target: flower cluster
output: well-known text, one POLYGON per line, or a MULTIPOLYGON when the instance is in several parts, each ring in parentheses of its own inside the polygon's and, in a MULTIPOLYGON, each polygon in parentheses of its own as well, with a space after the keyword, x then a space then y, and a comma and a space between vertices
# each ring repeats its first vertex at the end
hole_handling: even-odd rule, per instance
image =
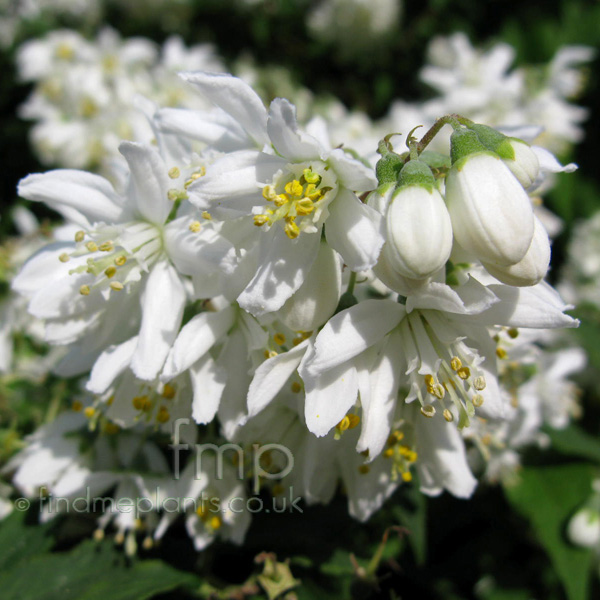
MULTIPOLYGON (((488 477, 509 461, 496 450, 534 441, 541 423, 566 426, 575 402, 557 408, 553 398, 560 386, 538 380, 531 363, 544 361, 531 330, 577 326, 558 294, 544 279, 550 260, 550 241, 542 222, 535 216, 531 198, 548 172, 567 171, 546 151, 455 114, 441 118, 420 141, 408 134, 406 153, 395 153, 388 134, 381 142, 376 166, 354 149, 333 143, 321 118, 299 127, 294 104, 277 97, 267 108, 249 85, 230 75, 196 71, 182 74, 183 84, 199 95, 199 109, 165 107, 148 113, 157 144, 126 141, 119 145, 125 170, 116 187, 100 175, 66 168, 22 179, 18 193, 27 200, 44 203, 62 215, 66 227, 22 266, 11 287, 26 300, 28 313, 45 324, 44 341, 65 350, 53 370, 62 376, 82 376, 85 388, 68 413, 32 436, 29 446, 8 465, 18 489, 31 496, 42 486, 49 497, 73 499, 88 487, 95 496, 116 485, 118 497, 146 496, 153 485, 169 497, 208 497, 219 509, 186 508, 186 526, 199 550, 218 535, 240 543, 249 524, 249 513, 232 511, 228 500, 245 497, 244 480, 258 472, 241 454, 217 477, 210 461, 198 469, 192 456, 173 480, 160 441, 173 437, 176 444, 227 443, 246 450, 257 443, 287 448, 295 467, 276 481, 283 458, 274 452, 262 456, 260 486, 280 500, 287 488, 309 503, 328 503, 341 481, 347 494, 350 514, 366 521, 398 487, 415 479, 422 493, 434 495, 446 490, 462 499, 471 496, 477 483, 473 470, 482 458, 488 461, 488 477), (445 155, 425 149, 445 125, 454 130, 445 155), (50 466, 37 470, 42 455, 50 466), (156 434, 157 443, 145 439, 148 432, 156 434)), ((99 533, 114 519, 119 537, 134 551, 136 530, 145 530, 145 548, 164 535, 175 515, 154 505, 142 521, 107 513, 99 520, 99 533)), ((545 370, 546 376, 562 382, 569 369, 545 370)))

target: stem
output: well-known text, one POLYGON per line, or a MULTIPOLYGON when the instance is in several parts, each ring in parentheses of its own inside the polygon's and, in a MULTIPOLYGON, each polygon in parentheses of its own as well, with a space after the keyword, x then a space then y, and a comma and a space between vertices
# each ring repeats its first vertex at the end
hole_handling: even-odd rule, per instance
MULTIPOLYGON (((417 156, 421 154, 442 128, 444 125, 449 124, 456 130, 463 126, 468 126, 473 125, 474 122, 458 114, 450 114, 445 116, 438 118, 430 129, 425 134, 418 143, 414 145, 414 148, 417 156)), ((404 162, 413 159, 413 147, 411 147, 411 154, 404 162)))
POLYGON ((353 293, 356 282, 357 276, 356 272, 352 271, 350 275, 349 281, 347 289, 347 293, 353 294, 351 293, 353 293))

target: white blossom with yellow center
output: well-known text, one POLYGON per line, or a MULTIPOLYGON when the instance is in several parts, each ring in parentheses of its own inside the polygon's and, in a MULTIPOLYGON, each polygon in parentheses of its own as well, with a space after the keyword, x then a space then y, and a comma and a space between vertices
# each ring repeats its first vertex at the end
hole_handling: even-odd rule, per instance
MULTIPOLYGON (((194 182, 188 189, 190 202, 216 219, 235 222, 238 230, 246 232, 246 279, 240 283, 241 292, 237 299, 242 308, 256 316, 278 310, 300 288, 316 258, 323 229, 327 243, 342 256, 344 263, 354 271, 366 270, 374 265, 383 244, 381 215, 360 201, 356 194, 375 189, 376 180, 372 169, 340 148, 332 149, 319 133, 319 139, 299 129, 294 106, 284 99, 276 98, 267 111, 257 94, 244 82, 232 76, 203 73, 189 73, 182 76, 223 111, 215 123, 214 116, 188 112, 190 127, 187 135, 228 153, 209 167, 205 176, 194 182)), ((180 112, 161 113, 159 124, 168 131, 182 133, 183 116, 180 112)))

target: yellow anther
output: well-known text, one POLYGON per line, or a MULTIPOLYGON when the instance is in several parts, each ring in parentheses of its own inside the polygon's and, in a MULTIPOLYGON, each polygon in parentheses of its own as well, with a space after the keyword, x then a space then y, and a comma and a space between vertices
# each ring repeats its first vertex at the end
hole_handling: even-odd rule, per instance
POLYGON ((358 466, 358 470, 360 474, 368 474, 370 471, 370 466, 365 464, 358 466))
POLYGON ((201 214, 202 218, 206 220, 212 220, 212 218, 211 214, 207 211, 203 211, 201 214))
POLYGON ((105 242, 104 242, 99 246, 99 250, 103 252, 110 252, 114 249, 114 245, 113 241, 109 240, 105 242))
POLYGON ((104 272, 107 278, 111 278, 115 275, 117 270, 116 267, 111 265, 112 266, 107 267, 104 272))
POLYGON ((406 482, 411 482, 413 478, 412 473, 409 471, 404 471, 401 476, 403 481, 406 482))
POLYGON ((454 421, 452 420, 454 419, 453 415, 449 409, 444 409, 443 413, 444 419, 448 422, 454 421))
POLYGON ((424 380, 427 387, 432 387, 436 382, 435 383, 435 379, 432 374, 427 374, 424 376, 424 380))
POLYGON ((198 233, 201 229, 201 224, 199 221, 195 220, 196 221, 192 221, 189 226, 189 230, 194 233, 198 233))
POLYGON ((358 415, 354 414, 348 414, 347 417, 349 420, 349 424, 348 429, 352 429, 356 427, 360 422, 360 418, 358 415))
POLYGON ((469 367, 465 366, 460 368, 459 368, 457 372, 458 376, 463 380, 467 380, 470 376, 470 371, 469 367))
POLYGON ((298 337, 293 339, 292 343, 294 347, 298 345, 303 341, 304 341, 302 337, 298 337))
POLYGON ((262 195, 265 200, 270 201, 274 201, 277 196, 275 189, 272 185, 267 185, 263 188, 262 193, 262 195))
POLYGON ((301 383, 294 381, 291 386, 291 391, 294 393, 300 393, 302 389, 301 383))
POLYGON ((350 425, 350 420, 348 416, 347 415, 337 424, 336 428, 341 432, 343 432, 349 429, 350 425))
POLYGON ((304 190, 302 184, 298 180, 294 180, 287 183, 284 188, 286 193, 292 196, 299 197, 303 195, 304 190))
POLYGON ((480 407, 484 403, 484 399, 483 395, 479 394, 475 394, 472 399, 472 402, 475 407, 480 407))
POLYGON ((492 439, 490 435, 491 434, 487 434, 483 436, 482 435, 481 441, 485 446, 490 445, 492 439))
POLYGON ((296 211, 298 215, 302 216, 307 215, 314 211, 314 205, 313 201, 309 198, 304 198, 296 202, 296 211))
POLYGON ((172 167, 168 172, 168 177, 172 179, 176 179, 180 177, 181 173, 180 169, 177 167, 172 167))
POLYGON ((114 281, 110 283, 110 288, 114 291, 119 291, 123 290, 123 286, 124 287, 122 283, 117 281, 114 281))
POLYGON ((390 438, 394 441, 391 443, 395 443, 397 441, 402 441, 405 437, 403 432, 398 430, 396 430, 391 434, 390 438))
POLYGON ((201 501, 200 505, 198 506, 196 510, 196 514, 202 519, 204 519, 207 515, 208 511, 207 510, 204 506, 203 502, 201 501))
POLYGON ((90 293, 90 287, 87 285, 82 285, 79 290, 79 293, 84 296, 88 296, 90 293))
POLYGON ((96 243, 92 241, 86 243, 86 248, 87 248, 89 252, 96 252, 98 249, 98 247, 96 243))
POLYGON ((394 449, 393 447, 389 447, 383 452, 383 456, 387 458, 391 458, 394 454, 394 449))
POLYGON ((143 541, 142 544, 142 548, 147 551, 152 549, 154 545, 153 539, 149 536, 146 536, 143 541))
POLYGON ((82 410, 83 406, 82 402, 76 400, 72 402, 71 409, 76 412, 80 412, 82 410))
POLYGON ((103 529, 96 529, 93 533, 93 539, 98 542, 103 540, 105 536, 105 533, 103 529))
POLYGON ((432 405, 421 406, 421 412, 424 416, 429 418, 433 417, 436 413, 436 408, 432 405))
POLYGON ((209 525, 212 530, 216 530, 220 529, 222 525, 222 521, 220 517, 218 516, 213 516, 209 521, 209 525))
POLYGON ((171 400, 175 397, 176 393, 176 387, 168 383, 163 385, 162 397, 166 399, 171 400))
POLYGON ((264 214, 257 214, 259 215, 254 215, 253 219, 254 225, 260 227, 268 223, 269 223, 270 219, 268 215, 264 214))
POLYGON ((455 356, 451 359, 451 361, 450 365, 453 371, 458 371, 462 366, 462 362, 459 357, 455 356))
POLYGON ((475 389, 479 391, 481 391, 485 389, 486 385, 486 381, 484 377, 483 376, 479 376, 474 380, 473 384, 475 389))
POLYGON ((317 173, 313 172, 310 168, 307 168, 303 170, 303 175, 306 182, 310 184, 318 184, 321 178, 317 173))
POLYGON ((507 352, 504 348, 498 347, 496 350, 496 354, 499 359, 505 359, 507 356, 507 352))
POLYGON ((107 403, 108 406, 111 406, 114 402, 115 398, 113 394, 112 396, 110 396, 106 403, 107 403))
POLYGON ((443 399, 445 396, 446 391, 442 385, 438 383, 432 386, 430 393, 439 399, 443 399))
POLYGON ((84 413, 85 417, 89 419, 93 417, 94 416, 96 412, 94 408, 92 407, 86 407, 84 411, 84 413))
POLYGON ((114 262, 116 266, 122 266, 126 263, 127 259, 125 255, 120 255, 114 259, 114 262))
POLYGON ((279 354, 276 351, 272 350, 266 350, 265 349, 264 354, 265 359, 268 359, 273 358, 279 354))
POLYGON ((65 263, 69 261, 70 259, 70 258, 69 254, 65 253, 62 253, 59 257, 60 262, 65 263))
POLYGON ((125 540, 125 536, 123 532, 120 531, 115 535, 114 540, 115 544, 117 545, 121 545, 123 544, 125 540))
POLYGON ((78 243, 83 241, 85 236, 85 232, 81 230, 80 230, 75 233, 75 242, 79 242, 78 243))
POLYGON ((508 336, 512 339, 514 339, 518 337, 519 333, 518 329, 514 328, 510 328, 507 332, 508 336))
POLYGON ((517 408, 519 407, 519 401, 517 397, 515 396, 513 396, 510 401, 511 406, 516 409, 517 408))
POLYGON ((158 411, 156 417, 157 422, 163 424, 169 421, 170 417, 170 414, 167 408, 163 406, 161 406, 158 411))
POLYGON ((148 396, 137 396, 133 398, 132 403, 135 409, 138 410, 144 410, 145 407, 148 402, 150 402, 148 396))
POLYGON ((299 229, 295 222, 290 218, 286 223, 284 230, 289 239, 293 239, 297 238, 300 233, 299 229))
POLYGON ((285 335, 281 333, 276 333, 273 337, 274 342, 281 347, 286 341, 285 335))

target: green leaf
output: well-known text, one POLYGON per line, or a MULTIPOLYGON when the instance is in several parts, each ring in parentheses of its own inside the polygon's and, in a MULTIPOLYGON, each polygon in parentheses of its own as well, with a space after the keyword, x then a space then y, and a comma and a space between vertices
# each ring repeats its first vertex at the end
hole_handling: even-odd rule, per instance
POLYGON ((157 594, 172 590, 182 585, 192 585, 198 582, 192 574, 179 571, 160 561, 154 560, 141 561, 127 566, 124 556, 109 541, 99 544, 88 539, 68 553, 41 554, 28 560, 23 560, 0 574, 0 585, 3 600, 54 600, 59 597, 64 600, 145 600, 157 594))
POLYGON ((26 513, 15 510, 12 514, 2 521, 0 528, 0 572, 10 569, 14 565, 31 557, 49 550, 53 543, 53 538, 47 533, 53 524, 39 524, 35 523, 29 526, 25 524, 26 513))
POLYGON ((588 590, 592 553, 588 550, 576 547, 565 538, 564 529, 570 517, 577 508, 590 494, 593 468, 585 464, 570 464, 566 465, 524 468, 520 473, 520 482, 514 486, 505 486, 505 492, 509 501, 519 513, 529 520, 539 542, 547 553, 565 589, 569 600, 585 600, 588 596, 588 590))
POLYGON ((576 456, 592 460, 600 463, 600 441, 595 437, 590 435, 576 425, 572 425, 561 430, 547 428, 546 433, 550 436, 552 447, 563 454, 571 456, 576 456))

